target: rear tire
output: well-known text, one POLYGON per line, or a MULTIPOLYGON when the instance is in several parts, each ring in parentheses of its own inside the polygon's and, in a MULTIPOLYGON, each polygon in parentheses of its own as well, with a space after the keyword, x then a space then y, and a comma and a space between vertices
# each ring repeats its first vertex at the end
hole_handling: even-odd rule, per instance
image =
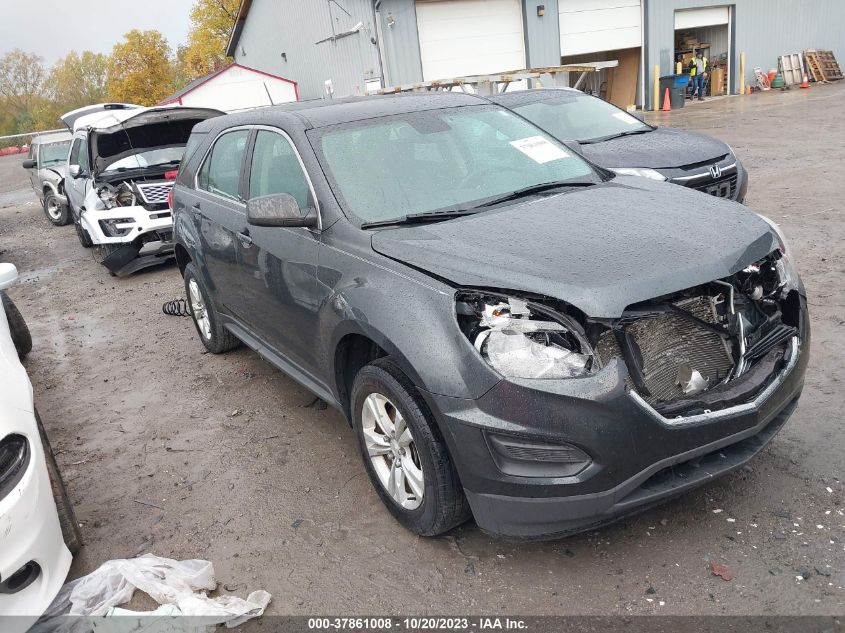
POLYGON ((66 205, 61 203, 55 193, 48 191, 45 195, 43 201, 43 208, 48 220, 55 226, 62 226, 67 225, 70 221, 70 213, 66 205))
POLYGON ((40 417, 36 411, 35 415, 44 452, 51 486, 57 509, 63 539, 71 554, 76 555, 82 547, 82 542, 78 523, 52 449, 45 431, 40 417))
POLYGON ((0 297, 5 314, 9 324, 11 337, 20 358, 24 357, 32 350, 32 341, 31 334, 23 317, 14 303, 5 292, 0 292, 0 297))
POLYGON ((354 381, 351 398, 353 422, 366 470, 375 489, 390 512, 406 529, 423 536, 433 536, 445 533, 463 523, 472 516, 457 473, 441 434, 428 407, 411 381, 389 358, 381 358, 361 369, 354 381), (383 404, 376 419, 387 413, 388 419, 373 426, 373 409, 369 408, 374 401, 383 404), (383 426, 392 427, 395 433, 392 437, 383 426))
POLYGON ((202 280, 198 274, 193 263, 188 263, 183 274, 188 306, 195 326, 201 341, 207 350, 214 354, 220 354, 232 350, 240 345, 240 341, 228 330, 221 323, 218 313, 202 280))

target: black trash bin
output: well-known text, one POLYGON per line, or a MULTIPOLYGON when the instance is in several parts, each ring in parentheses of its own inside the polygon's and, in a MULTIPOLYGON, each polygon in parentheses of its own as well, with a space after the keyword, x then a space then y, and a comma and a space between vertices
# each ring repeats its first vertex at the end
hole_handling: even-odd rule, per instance
POLYGON ((670 102, 672 109, 683 108, 685 104, 687 84, 689 83, 689 76, 684 74, 674 75, 660 76, 659 86, 660 84, 660 100, 659 104, 662 108, 667 88, 669 89, 670 97, 670 102))

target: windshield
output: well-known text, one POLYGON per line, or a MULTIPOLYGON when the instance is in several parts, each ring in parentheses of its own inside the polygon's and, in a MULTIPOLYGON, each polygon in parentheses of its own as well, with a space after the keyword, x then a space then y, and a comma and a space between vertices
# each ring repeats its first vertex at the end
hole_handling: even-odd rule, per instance
POLYGON ((40 146, 39 155, 39 164, 42 166, 48 166, 65 163, 67 160, 71 140, 58 143, 53 143, 40 146))
POLYGON ((545 183, 564 181, 601 181, 591 166, 564 146, 512 112, 493 106, 454 108, 411 113, 334 126, 318 131, 320 138, 316 146, 321 154, 323 166, 342 205, 365 223, 382 222, 414 214, 471 207, 521 189, 545 183))
POLYGON ((140 152, 136 154, 122 158, 109 165, 102 173, 160 166, 178 165, 185 151, 184 145, 164 148, 140 152))
POLYGON ((630 132, 649 131, 651 127, 624 111, 598 98, 576 92, 566 92, 562 91, 560 95, 546 98, 542 101, 510 106, 515 111, 561 140, 576 140, 580 142, 613 137, 630 132))

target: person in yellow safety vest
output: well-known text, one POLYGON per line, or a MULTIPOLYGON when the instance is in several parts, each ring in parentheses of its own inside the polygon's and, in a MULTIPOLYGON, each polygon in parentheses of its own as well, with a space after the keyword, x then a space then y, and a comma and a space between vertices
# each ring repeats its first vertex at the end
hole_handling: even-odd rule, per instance
POLYGON ((697 90, 699 100, 704 101, 704 91, 707 74, 709 71, 709 66, 707 58, 703 55, 702 51, 698 51, 693 59, 690 60, 689 67, 689 72, 693 88, 692 97, 694 98, 697 90))

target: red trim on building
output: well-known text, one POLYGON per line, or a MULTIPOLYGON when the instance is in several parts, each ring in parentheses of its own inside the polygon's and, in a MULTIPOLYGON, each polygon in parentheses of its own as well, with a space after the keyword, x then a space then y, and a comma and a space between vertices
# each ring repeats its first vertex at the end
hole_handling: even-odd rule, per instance
POLYGON ((265 76, 286 82, 294 86, 296 101, 299 101, 298 83, 289 79, 263 71, 247 67, 237 63, 233 63, 228 66, 210 75, 203 81, 194 86, 189 90, 180 95, 177 99, 172 99, 160 102, 156 105, 170 105, 176 103, 183 105, 182 98, 209 82, 215 79, 235 67, 239 68, 265 76))

